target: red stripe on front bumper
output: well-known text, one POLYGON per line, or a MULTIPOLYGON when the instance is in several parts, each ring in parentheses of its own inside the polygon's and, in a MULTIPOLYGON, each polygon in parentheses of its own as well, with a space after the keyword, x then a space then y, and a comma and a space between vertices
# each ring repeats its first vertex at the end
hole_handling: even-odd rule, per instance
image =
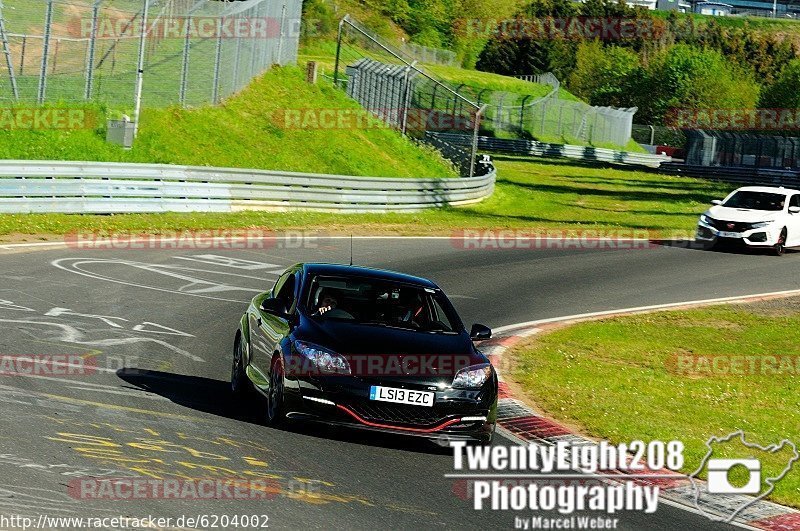
POLYGON ((370 422, 362 418, 357 414, 345 406, 337 404, 337 407, 347 413, 360 423, 372 427, 408 431, 422 433, 431 433, 439 431, 453 424, 459 423, 461 419, 452 419, 432 428, 418 428, 402 427, 384 424, 370 422))

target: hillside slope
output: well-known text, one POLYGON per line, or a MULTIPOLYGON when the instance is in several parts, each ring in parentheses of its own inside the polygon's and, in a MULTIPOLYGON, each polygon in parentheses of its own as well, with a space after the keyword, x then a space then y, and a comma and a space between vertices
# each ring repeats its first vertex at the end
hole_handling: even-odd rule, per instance
MULTIPOLYGON (((358 105, 340 92, 324 84, 314 86, 306 83, 303 72, 295 66, 273 69, 254 81, 247 89, 216 107, 144 109, 139 138, 130 152, 106 143, 104 123, 94 130, 0 130, 0 159, 50 159, 163 163, 269 169, 368 176, 411 177, 444 177, 457 175, 436 151, 416 145, 395 131, 379 126, 340 128, 306 128, 285 128, 285 112, 303 113, 310 109, 359 109, 358 105)), ((94 108, 104 116, 105 109, 94 108)))

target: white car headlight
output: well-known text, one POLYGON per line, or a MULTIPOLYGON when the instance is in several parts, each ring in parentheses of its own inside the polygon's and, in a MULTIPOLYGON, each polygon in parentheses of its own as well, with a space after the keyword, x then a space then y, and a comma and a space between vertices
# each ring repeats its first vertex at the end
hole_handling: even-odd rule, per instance
POLYGON ((454 388, 467 389, 479 389, 491 376, 491 366, 488 364, 484 364, 480 365, 472 366, 460 370, 456 375, 451 386, 454 388))
POLYGON ((296 341, 294 345, 297 352, 305 357, 313 363, 322 373, 333 374, 350 374, 351 371, 348 360, 343 356, 327 349, 313 344, 301 341, 296 341))
POLYGON ((712 225, 713 227, 714 220, 708 216, 704 214, 700 216, 700 221, 708 225, 712 225))
POLYGON ((763 222, 753 223, 751 226, 752 229, 758 229, 767 227, 773 223, 773 221, 765 221, 767 222, 763 222))

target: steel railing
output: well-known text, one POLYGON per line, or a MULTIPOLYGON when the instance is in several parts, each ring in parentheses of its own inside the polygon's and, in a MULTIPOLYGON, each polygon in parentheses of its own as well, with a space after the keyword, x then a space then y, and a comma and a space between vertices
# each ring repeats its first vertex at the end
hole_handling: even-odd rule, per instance
MULTIPOLYGON (((546 143, 537 141, 504 139, 480 136, 478 140, 478 146, 480 150, 489 152, 548 157, 561 157, 587 161, 592 161, 653 167, 657 168, 663 163, 672 161, 672 157, 661 155, 655 155, 644 153, 637 153, 596 147, 546 143)), ((443 141, 456 146, 465 146, 472 142, 472 138, 467 135, 463 135, 447 133, 431 133, 443 141)))
POLYGON ((710 180, 742 185, 783 186, 794 188, 800 188, 800 170, 751 167, 740 167, 708 166, 670 163, 664 165, 659 169, 663 172, 676 175, 694 177, 710 180))
POLYGON ((347 212, 401 212, 441 206, 456 206, 479 202, 493 193, 497 173, 491 164, 483 165, 485 174, 470 178, 379 178, 228 168, 195 167, 174 165, 52 161, 0 161, 0 213, 98 213, 207 212, 232 212, 250 210, 302 209, 347 212))

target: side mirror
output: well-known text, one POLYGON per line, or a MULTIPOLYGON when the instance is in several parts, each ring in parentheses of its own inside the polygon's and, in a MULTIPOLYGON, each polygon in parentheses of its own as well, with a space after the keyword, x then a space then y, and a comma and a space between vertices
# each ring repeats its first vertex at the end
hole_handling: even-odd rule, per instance
POLYGON ((480 324, 474 324, 471 329, 470 336, 471 339, 477 341, 490 339, 492 336, 492 330, 488 327, 484 325, 480 324))
POLYGON ((289 317, 286 312, 285 304, 282 300, 275 298, 267 298, 262 301, 261 306, 261 310, 265 312, 276 316, 281 318, 288 319, 289 317))
POLYGON ((800 207, 794 206, 790 206, 788 210, 790 214, 796 214, 800 213, 800 207))
POLYGON ((713 200, 710 202, 714 205, 721 205, 723 204, 722 200, 713 200))

